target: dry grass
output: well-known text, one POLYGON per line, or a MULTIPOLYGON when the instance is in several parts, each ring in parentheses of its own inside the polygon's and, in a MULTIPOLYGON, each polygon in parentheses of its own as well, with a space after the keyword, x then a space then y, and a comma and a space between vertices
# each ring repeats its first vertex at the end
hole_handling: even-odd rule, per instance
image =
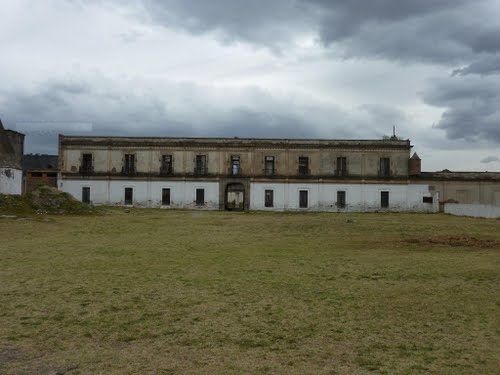
POLYGON ((498 371, 500 284, 499 221, 471 219, 439 215, 381 214, 282 214, 133 210, 128 214, 116 208, 101 216, 53 216, 23 219, 0 219, 0 373, 299 373, 494 373, 498 371), (451 244, 425 240, 429 238, 472 238, 494 244, 486 247, 468 241, 451 244))

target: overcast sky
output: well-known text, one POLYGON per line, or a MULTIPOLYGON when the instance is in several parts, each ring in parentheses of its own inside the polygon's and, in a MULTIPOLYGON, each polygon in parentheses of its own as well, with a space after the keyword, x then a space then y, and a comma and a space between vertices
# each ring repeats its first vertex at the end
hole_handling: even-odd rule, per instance
POLYGON ((0 47, 0 116, 5 126, 26 133, 26 152, 57 153, 57 133, 69 134, 344 138, 380 138, 391 133, 395 124, 398 136, 411 139, 425 170, 500 170, 500 0, 351 0, 175 0, 111 1, 85 0, 49 1, 5 0, 0 2, 0 47))

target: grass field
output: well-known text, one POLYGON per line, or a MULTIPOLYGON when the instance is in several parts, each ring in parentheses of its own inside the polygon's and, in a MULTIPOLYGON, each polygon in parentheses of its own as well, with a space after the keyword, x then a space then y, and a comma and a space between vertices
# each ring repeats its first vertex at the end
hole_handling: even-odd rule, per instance
POLYGON ((399 373, 490 374, 499 372, 500 242, 500 221, 425 214, 303 214, 198 212, 183 211, 111 209, 101 216, 41 216, 25 219, 0 218, 0 373, 296 373, 399 373))

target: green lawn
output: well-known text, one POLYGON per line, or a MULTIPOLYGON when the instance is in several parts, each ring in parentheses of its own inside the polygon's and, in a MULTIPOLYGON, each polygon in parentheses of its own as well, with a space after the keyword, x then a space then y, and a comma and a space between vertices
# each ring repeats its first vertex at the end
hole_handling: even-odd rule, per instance
POLYGON ((304 214, 197 212, 186 211, 109 209, 103 216, 39 216, 26 219, 0 218, 0 373, 291 373, 435 373, 458 374, 499 373, 500 221, 425 214, 304 214))

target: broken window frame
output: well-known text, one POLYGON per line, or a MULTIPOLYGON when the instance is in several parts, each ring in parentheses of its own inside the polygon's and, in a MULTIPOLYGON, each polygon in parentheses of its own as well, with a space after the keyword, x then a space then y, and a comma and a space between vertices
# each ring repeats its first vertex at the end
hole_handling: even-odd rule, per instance
POLYGON ((432 204, 433 202, 433 197, 431 196, 423 196, 422 203, 427 203, 432 204))
POLYGON ((131 187, 125 187, 124 190, 124 204, 127 205, 133 205, 133 190, 135 190, 131 187))
POLYGON ((380 194, 380 207, 383 208, 389 208, 390 202, 390 192, 388 191, 381 191, 380 194))
POLYGON ((84 187, 82 187, 82 203, 90 204, 91 202, 90 196, 91 192, 90 191, 90 187, 86 186, 84 187))
POLYGON ((205 154, 197 154, 195 158, 195 164, 194 171, 195 175, 206 175, 208 171, 207 164, 207 155, 205 154))
POLYGON ((381 157, 379 163, 379 176, 382 177, 389 177, 391 176, 390 163, 390 158, 388 157, 381 157))
POLYGON ((161 162, 160 173, 163 175, 169 175, 173 174, 173 156, 170 154, 165 154, 163 155, 162 156, 161 162))
POLYGON ((299 208, 308 208, 308 190, 299 190, 299 208))
POLYGON ((267 176, 274 176, 276 172, 275 167, 275 156, 265 156, 264 159, 264 174, 267 176))
POLYGON ((265 189, 264 196, 264 205, 265 207, 270 208, 274 207, 274 190, 270 189, 265 189))
POLYGON ((83 153, 82 156, 82 160, 80 168, 80 173, 83 174, 89 174, 93 173, 93 157, 92 153, 83 153))
POLYGON ((127 175, 131 175, 136 173, 136 161, 135 154, 125 154, 124 157, 123 173, 127 175))
POLYGON ((162 206, 170 206, 171 204, 171 189, 169 188, 162 188, 162 206))
POLYGON ((238 155, 232 155, 231 158, 231 164, 230 171, 230 175, 234 176, 238 176, 241 175, 241 165, 240 156, 238 155))
POLYGON ((200 207, 205 205, 205 189, 203 188, 196 188, 195 194, 195 198, 196 206, 198 206, 200 207))
POLYGON ((305 156, 300 156, 298 159, 298 172, 299 176, 307 176, 310 174, 309 165, 309 157, 305 156))
POLYGON ((346 206, 346 191, 342 190, 338 190, 340 191, 337 191, 337 197, 336 206, 339 208, 345 208, 346 206))
POLYGON ((347 157, 337 157, 335 174, 337 175, 335 176, 347 176, 347 157))

